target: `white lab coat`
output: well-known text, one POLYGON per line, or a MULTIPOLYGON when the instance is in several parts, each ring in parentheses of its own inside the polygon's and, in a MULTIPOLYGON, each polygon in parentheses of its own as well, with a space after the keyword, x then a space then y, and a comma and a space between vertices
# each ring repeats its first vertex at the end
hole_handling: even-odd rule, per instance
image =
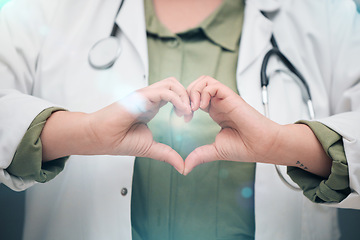
MULTIPOLYGON (((39 184, 10 175, 6 170, 10 163, 18 144, 32 120, 45 108, 53 106, 62 106, 72 111, 92 112, 109 104, 134 90, 147 85, 148 65, 143 0, 126 0, 116 20, 119 27, 122 50, 121 56, 110 70, 98 71, 91 68, 87 60, 89 50, 97 40, 109 36, 120 0, 61 0, 14 0, 5 6, 0 18, 0 181, 15 190, 28 189, 26 199, 26 213, 24 238, 29 240, 50 239, 84 239, 88 240, 111 239, 131 239, 130 206, 134 157, 104 156, 72 156, 61 174, 49 183, 39 184), (126 187, 129 193, 123 197, 120 192, 126 187)), ((309 83, 315 107, 316 117, 322 122, 342 135, 349 168, 351 193, 342 203, 334 206, 360 208, 360 140, 360 66, 360 16, 356 15, 354 3, 346 0, 331 1, 321 0, 247 0, 237 73, 238 89, 243 98, 261 113, 260 68, 264 54, 271 48, 270 37, 273 32, 280 48, 300 70, 309 83), (269 18, 264 17, 260 11, 264 11, 269 18)), ((335 208, 311 203, 301 193, 290 190, 280 181, 272 165, 256 164, 255 199, 256 239, 304 239, 337 239, 339 235, 335 208)), ((285 74, 277 74, 272 78, 269 88, 271 118, 280 123, 290 123, 307 116, 298 85, 285 74)), ((284 67, 274 59, 269 63, 269 69, 280 69, 284 67)))

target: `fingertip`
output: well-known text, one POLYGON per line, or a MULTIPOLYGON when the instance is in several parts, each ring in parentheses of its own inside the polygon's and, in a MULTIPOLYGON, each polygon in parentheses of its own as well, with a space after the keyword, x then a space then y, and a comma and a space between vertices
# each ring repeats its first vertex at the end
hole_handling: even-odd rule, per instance
POLYGON ((208 106, 209 105, 207 101, 202 100, 200 103, 200 108, 203 110, 205 110, 208 106))
MULTIPOLYGON (((186 164, 184 166, 183 175, 186 176, 193 170, 194 166, 188 166, 190 165, 186 166, 186 164)), ((189 159, 186 159, 185 162, 186 163, 186 161, 189 159)))
POLYGON ((184 104, 185 108, 187 113, 190 114, 192 113, 192 109, 191 105, 187 104, 184 104))
POLYGON ((185 176, 189 174, 198 164, 197 165, 197 160, 193 152, 191 153, 190 153, 188 157, 185 159, 184 164, 184 170, 183 175, 185 176))
POLYGON ((191 121, 193 117, 193 114, 188 114, 190 115, 185 115, 184 117, 184 121, 187 123, 191 121))
POLYGON ((191 108, 192 112, 194 112, 198 110, 200 106, 200 103, 191 102, 191 108))
POLYGON ((184 171, 186 170, 180 168, 180 169, 174 166, 175 169, 182 175, 184 175, 184 171))
POLYGON ((193 102, 190 103, 191 107, 191 110, 194 111, 195 111, 195 106, 193 102))
MULTIPOLYGON (((173 166, 176 171, 182 175, 183 175, 185 170, 184 167, 185 166, 180 166, 180 163, 178 164, 175 162, 168 161, 169 164, 173 166)), ((183 159, 182 162, 183 164, 183 159)))
POLYGON ((177 110, 177 116, 182 117, 180 116, 185 116, 193 114, 192 113, 192 112, 191 108, 189 104, 184 104, 182 109, 181 110, 176 108, 177 110))
POLYGON ((174 111, 177 116, 180 117, 182 116, 182 114, 178 109, 174 107, 174 111))

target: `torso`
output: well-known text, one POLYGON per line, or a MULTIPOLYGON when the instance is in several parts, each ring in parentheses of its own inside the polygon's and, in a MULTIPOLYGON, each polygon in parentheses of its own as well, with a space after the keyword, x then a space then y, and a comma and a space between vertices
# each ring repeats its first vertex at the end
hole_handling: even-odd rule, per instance
MULTIPOLYGON (((131 212, 134 240, 181 239, 200 239, 215 240, 220 238, 235 239, 253 239, 254 234, 253 189, 255 164, 218 161, 197 167, 192 174, 185 177, 177 173, 170 165, 151 159, 138 158, 135 162, 133 182, 131 212)), ((223 5, 218 8, 200 23, 193 27, 176 34, 171 32, 152 10, 152 0, 145 0, 149 64, 149 85, 170 76, 174 77, 186 87, 192 82, 202 75, 208 75, 217 79, 236 92, 236 71, 242 22, 243 1, 225 0, 223 5), (232 28, 231 33, 227 31, 232 28)), ((220 128, 210 117, 207 113, 200 111, 196 112, 191 122, 185 124, 183 119, 177 117, 172 110, 172 105, 168 104, 160 109, 159 113, 150 121, 148 125, 153 134, 155 140, 169 145, 185 159, 188 154, 199 146, 212 143, 220 128)))

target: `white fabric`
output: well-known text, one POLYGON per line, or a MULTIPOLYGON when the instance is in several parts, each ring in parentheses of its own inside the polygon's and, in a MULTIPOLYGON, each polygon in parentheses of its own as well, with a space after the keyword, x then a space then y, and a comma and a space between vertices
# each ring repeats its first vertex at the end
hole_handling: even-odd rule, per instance
MULTIPOLYGON (((61 174, 51 182, 30 187, 34 183, 11 176, 6 172, 18 144, 30 123, 41 110, 50 106, 62 106, 73 111, 91 112, 107 105, 136 89, 146 86, 148 67, 143 0, 126 0, 116 20, 121 30, 119 35, 123 51, 112 69, 101 71, 92 69, 87 62, 88 53, 94 43, 110 34, 120 0, 69 1, 31 0, 13 0, 2 9, 0 19, 0 181, 15 190, 19 191, 28 188, 26 200, 26 218, 24 240, 54 239, 84 239, 88 240, 109 239, 131 239, 130 209, 133 157, 87 156, 72 156, 61 174), (129 192, 124 198, 120 193, 125 186, 129 192)), ((248 0, 246 4, 244 26, 241 42, 237 76, 239 92, 246 101, 259 111, 263 112, 260 89, 260 67, 264 54, 271 48, 270 37, 273 32, 280 48, 308 80, 314 101, 316 116, 322 122, 343 136, 346 156, 349 164, 351 195, 338 206, 360 208, 359 154, 360 150, 360 113, 360 67, 360 16, 356 13, 354 3, 349 0, 248 0), (260 10, 266 11, 268 18, 263 17, 260 10)), ((300 194, 289 189, 279 180, 272 165, 257 164, 255 192, 256 239, 327 239, 337 239, 339 235, 335 208, 313 204, 300 194)), ((273 77, 269 87, 270 103, 270 115, 273 120, 284 124, 307 118, 306 108, 303 103, 298 85, 286 75, 280 73, 273 77)), ((269 65, 269 70, 284 68, 273 58, 269 65)))

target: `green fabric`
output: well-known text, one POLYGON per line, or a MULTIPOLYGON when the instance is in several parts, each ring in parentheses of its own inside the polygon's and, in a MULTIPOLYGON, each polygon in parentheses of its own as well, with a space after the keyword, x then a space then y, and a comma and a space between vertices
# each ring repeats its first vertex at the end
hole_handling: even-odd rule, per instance
POLYGON ((318 203, 322 203, 326 202, 329 203, 334 202, 338 203, 344 199, 350 194, 348 166, 343 145, 342 138, 339 134, 321 123, 314 121, 300 121, 296 123, 305 124, 310 127, 322 145, 328 156, 333 160, 331 169, 331 173, 327 179, 318 176, 296 167, 288 167, 288 173, 292 180, 298 184, 304 192, 304 195, 312 201, 318 203))
POLYGON ((35 181, 43 183, 51 180, 63 170, 67 157, 60 158, 55 160, 44 163, 42 163, 42 146, 40 138, 40 135, 45 124, 47 120, 53 112, 58 111, 65 110, 63 109, 54 107, 46 109, 39 114, 33 121, 21 141, 18 147, 11 164, 6 170, 12 175, 27 179, 35 180, 35 181))
MULTIPOLYGON (((204 239, 208 240, 217 239, 253 239, 255 230, 253 193, 255 170, 255 164, 224 161, 213 162, 201 165, 195 168, 192 173, 185 177, 178 173, 168 164, 150 159, 138 158, 135 162, 133 182, 131 212, 134 240, 144 239, 148 240, 169 239, 204 239)), ((160 23, 155 14, 151 0, 145 0, 145 7, 148 37, 149 65, 149 80, 150 84, 171 76, 176 77, 185 87, 202 75, 209 75, 222 82, 236 92, 236 70, 243 17, 243 1, 225 0, 221 6, 197 27, 174 35, 160 23)), ((205 112, 197 111, 191 123, 186 123, 172 112, 172 104, 166 104, 148 125, 152 131, 155 140, 169 145, 173 148, 184 158, 193 150, 199 146, 212 143, 220 128, 205 112)))

